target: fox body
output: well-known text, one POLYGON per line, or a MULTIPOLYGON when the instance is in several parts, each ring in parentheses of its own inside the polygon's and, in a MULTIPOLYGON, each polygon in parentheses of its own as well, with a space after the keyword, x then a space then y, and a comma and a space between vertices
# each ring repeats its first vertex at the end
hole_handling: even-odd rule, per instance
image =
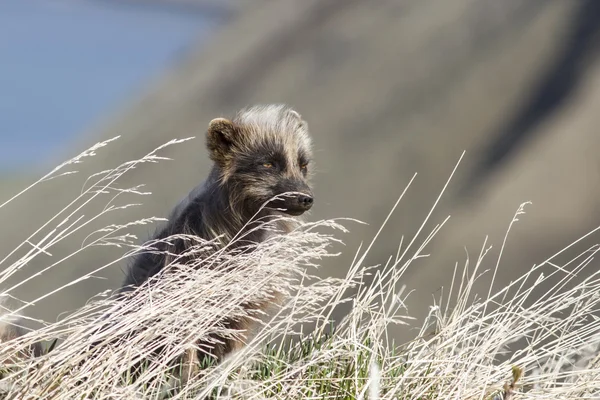
MULTIPOLYGON (((311 158, 311 142, 306 123, 296 111, 284 105, 266 105, 250 107, 239 111, 233 120, 218 118, 211 121, 206 134, 206 144, 213 165, 207 179, 197 187, 173 209, 166 224, 152 238, 156 251, 140 253, 128 268, 121 292, 129 292, 161 272, 173 258, 185 252, 189 245, 185 239, 162 240, 177 235, 195 236, 207 240, 218 238, 231 249, 263 241, 273 230, 256 229, 249 221, 272 221, 277 225, 277 231, 285 233, 292 229, 293 220, 281 216, 300 216, 312 207, 313 195, 309 183, 309 165, 311 158), (243 232, 243 240, 230 241, 243 232)), ((203 352, 220 359, 241 345, 239 341, 218 337, 216 343, 205 346, 199 345, 203 352)), ((242 319, 222 321, 224 327, 243 331, 249 328, 250 321, 242 319)), ((245 303, 242 307, 260 309, 265 308, 267 304, 245 303)), ((185 263, 184 259, 177 261, 185 263)))

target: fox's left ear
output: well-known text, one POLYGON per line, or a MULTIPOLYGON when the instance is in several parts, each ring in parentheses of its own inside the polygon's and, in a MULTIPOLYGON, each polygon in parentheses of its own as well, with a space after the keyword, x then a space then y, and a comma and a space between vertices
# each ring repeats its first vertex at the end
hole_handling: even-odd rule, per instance
POLYGON ((230 120, 223 118, 216 118, 210 121, 207 132, 206 143, 207 148, 209 151, 211 159, 216 163, 222 165, 228 157, 232 147, 236 133, 234 125, 230 120))

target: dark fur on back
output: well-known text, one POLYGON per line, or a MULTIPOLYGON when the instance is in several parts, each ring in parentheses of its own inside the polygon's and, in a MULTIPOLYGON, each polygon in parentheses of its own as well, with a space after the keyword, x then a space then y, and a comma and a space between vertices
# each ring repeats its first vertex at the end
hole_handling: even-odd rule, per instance
MULTIPOLYGON (((173 209, 168 222, 151 238, 157 251, 140 253, 128 268, 121 292, 129 292, 158 274, 176 257, 184 253, 190 246, 189 242, 181 238, 176 238, 170 241, 163 240, 175 235, 183 234, 196 236, 210 241, 220 236, 220 243, 233 250, 249 244, 263 241, 272 231, 260 230, 250 231, 252 224, 248 225, 250 219, 264 221, 285 215, 299 216, 312 206, 312 192, 308 184, 311 143, 306 124, 297 112, 283 105, 251 106, 239 112, 233 120, 218 118, 210 122, 206 138, 206 146, 214 163, 207 179, 195 189, 173 209), (263 205, 274 197, 289 192, 296 194, 271 201, 264 209, 263 205), (243 240, 229 243, 234 236, 246 230, 243 240)), ((241 344, 219 337, 222 344, 207 346, 200 345, 203 351, 220 359, 241 344)), ((224 327, 236 329, 247 329, 248 321, 224 320, 224 327)), ((292 228, 289 222, 278 221, 279 231, 286 232, 292 228)), ((263 307, 260 303, 244 307, 263 307)), ((183 259, 177 262, 187 262, 183 259)))

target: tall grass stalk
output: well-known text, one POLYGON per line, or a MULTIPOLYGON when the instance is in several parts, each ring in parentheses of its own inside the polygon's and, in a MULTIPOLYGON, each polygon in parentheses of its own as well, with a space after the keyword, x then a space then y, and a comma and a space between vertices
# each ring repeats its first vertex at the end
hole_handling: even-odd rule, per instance
MULTIPOLYGON (((304 223, 290 234, 274 237, 256 246, 252 252, 233 254, 225 248, 198 259, 195 265, 180 265, 176 256, 166 274, 140 289, 129 301, 118 301, 104 292, 56 323, 50 323, 0 346, 1 392, 5 399, 190 399, 195 398, 376 399, 588 399, 600 397, 600 357, 596 356, 600 338, 600 281, 594 260, 598 247, 591 247, 562 267, 555 263, 562 251, 519 275, 507 286, 496 290, 492 286, 502 258, 495 261, 489 290, 482 297, 472 294, 475 281, 485 274, 483 265, 489 249, 486 240, 474 264, 469 259, 462 268, 457 266, 448 295, 432 303, 425 321, 414 321, 405 305, 411 290, 403 286, 403 275, 415 260, 426 256, 426 248, 448 219, 428 229, 428 218, 409 241, 399 237, 399 251, 376 266, 364 264, 381 229, 367 247, 359 248, 344 278, 321 278, 315 273, 324 259, 336 256, 347 224, 358 222, 350 219, 334 219, 304 223), (194 344, 216 332, 245 341, 246 345, 219 365, 197 358, 194 344), (250 317, 257 321, 252 335, 227 329, 221 322, 224 317, 250 317), (416 339, 404 344, 395 343, 388 330, 392 325, 411 326, 421 325, 416 339), (269 302, 282 295, 284 303, 265 314, 251 314, 241 305, 245 302, 269 302), (35 359, 22 354, 39 341, 53 342, 52 350, 35 359), (349 313, 332 327, 331 312, 343 302, 351 305, 349 313), (540 295, 537 289, 551 278, 559 282, 540 295), (541 274, 542 267, 555 266, 552 274, 541 274)), ((11 299, 16 288, 66 265, 73 255, 95 246, 118 246, 126 249, 123 256, 43 295, 3 313, 0 324, 19 324, 18 315, 27 313, 28 307, 119 263, 136 251, 153 251, 152 242, 139 247, 137 238, 127 231, 134 225, 161 221, 155 217, 108 226, 89 234, 76 253, 57 259, 18 284, 7 284, 10 278, 37 256, 50 254, 56 244, 84 231, 98 217, 138 204, 120 199, 148 195, 141 187, 118 188, 119 178, 145 163, 162 161, 161 149, 183 142, 177 139, 139 159, 90 176, 80 194, 8 254, 0 257, 0 296, 11 299), (101 199, 107 204, 97 216, 85 216, 86 205, 101 199)), ((37 184, 73 173, 67 169, 99 151, 111 142, 102 142, 43 177, 37 184)), ((217 243, 186 236, 194 244, 189 251, 201 253, 217 243)), ((510 223, 508 231, 524 212, 525 202, 510 223)))

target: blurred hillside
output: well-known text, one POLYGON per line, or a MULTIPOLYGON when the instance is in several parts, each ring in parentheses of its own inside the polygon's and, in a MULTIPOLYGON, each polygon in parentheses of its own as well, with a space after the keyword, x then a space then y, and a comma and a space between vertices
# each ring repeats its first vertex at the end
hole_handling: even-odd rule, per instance
MULTIPOLYGON (((405 277, 408 289, 416 289, 407 305, 413 315, 422 317, 441 286, 449 286, 455 263, 464 264, 466 247, 471 260, 476 259, 486 234, 493 245, 486 267, 493 267, 506 230, 520 203, 533 201, 513 230, 503 255, 497 285, 508 282, 535 263, 540 262, 599 224, 600 167, 596 153, 600 140, 596 127, 600 125, 600 68, 598 57, 600 25, 600 3, 596 1, 482 0, 383 0, 376 2, 339 0, 303 1, 285 0, 275 3, 243 2, 231 22, 162 78, 149 84, 139 98, 56 157, 63 161, 100 140, 122 135, 122 139, 79 167, 80 175, 47 183, 1 211, 1 254, 6 254, 77 194, 84 179, 91 173, 140 157, 171 139, 195 136, 196 140, 163 152, 175 160, 141 167, 124 177, 121 187, 143 184, 154 194, 140 206, 118 214, 119 220, 99 221, 97 226, 150 216, 166 216, 171 207, 206 175, 209 165, 204 146, 204 130, 211 118, 230 115, 244 105, 260 102, 283 102, 291 104, 307 119, 315 140, 316 155, 315 206, 310 219, 352 217, 369 223, 368 227, 350 224, 343 256, 325 262, 320 274, 341 276, 345 273, 360 242, 370 240, 414 173, 419 174, 367 261, 380 264, 396 251, 402 235, 413 238, 464 149, 467 153, 457 173, 421 237, 450 214, 451 219, 426 251, 433 256, 418 261, 405 277)), ((104 247, 73 256, 63 265, 19 288, 14 294, 27 301, 118 257, 122 250, 104 247)), ((103 274, 106 280, 86 280, 31 308, 27 314, 51 320, 62 312, 74 309, 98 291, 118 287, 123 275, 118 265, 103 274)), ((23 277, 76 250, 92 226, 58 244, 50 256, 34 260, 23 270, 23 277)), ((151 227, 138 228, 141 237, 147 236, 151 227)), ((412 334, 404 328, 397 333, 404 338, 412 334)), ((483 280, 479 287, 487 295, 483 280)))

